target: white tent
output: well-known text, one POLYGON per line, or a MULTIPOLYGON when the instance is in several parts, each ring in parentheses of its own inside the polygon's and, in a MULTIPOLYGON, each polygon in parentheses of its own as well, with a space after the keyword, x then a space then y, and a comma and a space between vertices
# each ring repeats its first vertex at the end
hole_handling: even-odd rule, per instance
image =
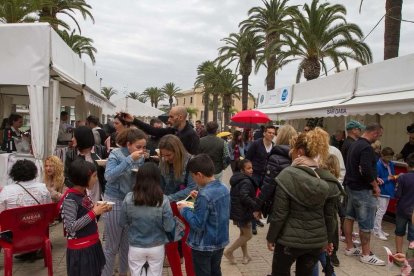
POLYGON ((126 97, 117 100, 113 102, 115 106, 115 111, 114 110, 110 109, 103 109, 103 114, 108 115, 113 115, 116 110, 116 112, 126 112, 138 117, 155 117, 165 113, 165 112, 153 107, 147 105, 137 100, 126 97))
POLYGON ((61 105, 74 105, 79 119, 84 119, 89 113, 99 116, 103 107, 108 109, 113 108, 112 104, 99 94, 100 88, 100 81, 95 72, 87 67, 83 61, 73 52, 52 28, 48 23, 30 23, 28 24, 0 24, 0 31, 0 89, 0 116, 4 118, 9 116, 12 104, 29 104, 33 154, 36 159, 40 160, 53 153, 56 146, 57 136, 59 126, 61 105))
POLYGON ((325 117, 334 126, 338 129, 343 129, 348 117, 360 119, 362 115, 368 118, 364 122, 379 121, 385 126, 384 138, 386 145, 394 147, 397 152, 406 139, 404 134, 406 125, 414 121, 414 80, 413 76, 414 68, 414 54, 409 55, 363 66, 329 76, 302 83, 292 85, 289 91, 291 101, 286 105, 282 106, 276 101, 271 102, 268 95, 277 92, 275 99, 282 97, 282 90, 270 91, 263 93, 263 97, 259 96, 259 110, 267 114, 274 120, 288 120, 303 119, 311 117, 325 117), (343 117, 342 122, 328 118, 343 117))

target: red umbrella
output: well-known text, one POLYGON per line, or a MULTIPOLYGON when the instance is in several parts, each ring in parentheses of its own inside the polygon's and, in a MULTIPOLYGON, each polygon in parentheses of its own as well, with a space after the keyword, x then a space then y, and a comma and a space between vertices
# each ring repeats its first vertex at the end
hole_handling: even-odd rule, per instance
POLYGON ((262 123, 266 123, 272 120, 267 116, 267 115, 260 111, 256 110, 243 110, 232 117, 231 119, 233 122, 242 123, 255 124, 262 123))

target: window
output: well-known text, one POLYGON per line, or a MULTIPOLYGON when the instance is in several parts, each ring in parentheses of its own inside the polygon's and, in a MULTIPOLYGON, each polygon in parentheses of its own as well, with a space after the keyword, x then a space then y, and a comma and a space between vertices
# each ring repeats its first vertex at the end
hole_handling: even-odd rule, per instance
POLYGON ((232 106, 235 106, 235 100, 233 98, 232 102, 232 106))
POLYGON ((183 101, 183 105, 185 105, 185 101, 186 99, 184 97, 183 101))
POLYGON ((201 111, 200 120, 202 120, 204 119, 204 110, 201 111))
POLYGON ((190 97, 190 104, 194 103, 193 102, 193 97, 190 97))
POLYGON ((202 98, 202 104, 204 104, 204 95, 202 98))

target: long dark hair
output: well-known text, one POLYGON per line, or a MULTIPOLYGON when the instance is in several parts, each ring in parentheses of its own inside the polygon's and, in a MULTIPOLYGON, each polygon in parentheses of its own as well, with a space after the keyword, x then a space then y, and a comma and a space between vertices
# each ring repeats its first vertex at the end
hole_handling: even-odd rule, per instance
POLYGON ((146 206, 157 207, 161 206, 163 201, 163 192, 160 185, 161 181, 161 174, 159 168, 153 162, 148 162, 139 168, 136 178, 136 183, 133 190, 134 205, 142 206, 146 206))
POLYGON ((243 146, 244 140, 243 142, 243 137, 239 141, 239 137, 243 134, 240 131, 236 130, 233 134, 232 145, 231 145, 234 150, 235 147, 237 143, 239 146, 243 146))

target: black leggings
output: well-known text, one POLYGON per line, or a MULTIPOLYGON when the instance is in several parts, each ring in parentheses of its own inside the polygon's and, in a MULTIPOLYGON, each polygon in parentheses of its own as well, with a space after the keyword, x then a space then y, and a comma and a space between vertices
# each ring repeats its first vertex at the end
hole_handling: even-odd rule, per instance
POLYGON ((277 243, 276 245, 273 257, 272 270, 272 276, 290 276, 290 272, 292 264, 296 261, 296 276, 312 276, 313 269, 318 260, 321 249, 302 249, 286 247, 277 243))

